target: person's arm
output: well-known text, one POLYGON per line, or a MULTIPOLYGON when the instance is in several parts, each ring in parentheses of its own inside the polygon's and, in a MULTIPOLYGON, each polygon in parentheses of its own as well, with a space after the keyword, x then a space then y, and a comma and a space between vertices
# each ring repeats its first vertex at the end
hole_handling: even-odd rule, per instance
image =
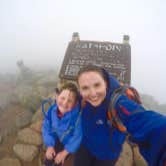
POLYGON ((142 106, 139 104, 138 104, 132 100, 129 99, 125 96, 121 96, 117 103, 116 104, 115 108, 116 108, 118 115, 123 123, 127 128, 127 130, 131 135, 136 137, 140 137, 146 134, 152 130, 153 128, 157 128, 160 126, 161 126, 166 123, 166 117, 156 112, 147 110, 142 106))
POLYGON ((73 134, 67 143, 64 147, 64 149, 70 153, 72 153, 76 152, 76 151, 79 147, 81 143, 82 139, 82 123, 81 118, 81 114, 80 112, 76 120, 76 124, 75 125, 73 134))
POLYGON ((52 107, 48 110, 47 117, 46 116, 44 120, 43 119, 42 130, 42 135, 44 143, 47 147, 54 147, 56 144, 57 136, 55 132, 55 131, 52 130, 51 121, 51 112, 54 107, 52 107))
POLYGON ((121 120, 126 127, 129 134, 134 141, 139 147, 139 149, 141 153, 148 163, 149 165, 156 166, 164 166, 163 162, 164 163, 166 159, 166 116, 160 114, 156 112, 147 110, 143 107, 140 105, 129 99, 125 96, 121 96, 117 103, 116 104, 116 109, 118 113, 118 115, 121 120))

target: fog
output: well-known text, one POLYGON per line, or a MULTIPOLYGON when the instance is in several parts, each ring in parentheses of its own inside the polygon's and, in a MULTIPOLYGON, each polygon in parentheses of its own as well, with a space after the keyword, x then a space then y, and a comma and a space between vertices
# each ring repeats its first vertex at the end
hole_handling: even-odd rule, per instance
POLYGON ((132 67, 131 69, 132 73, 132 85, 136 87, 140 92, 153 95, 159 103, 166 103, 166 90, 165 86, 166 82, 166 76, 164 76, 166 71, 166 48, 165 44, 166 36, 166 24, 165 20, 166 14, 166 0, 124 0, 115 0, 117 1, 109 0, 83 0, 28 0, 0 0, 0 73, 12 72, 16 72, 17 70, 16 62, 21 59, 23 60, 26 66, 36 69, 37 68, 51 68, 55 69, 61 65, 68 43, 71 39, 73 32, 79 32, 80 39, 85 40, 110 41, 115 42, 122 42, 123 35, 126 34, 130 36, 132 67))

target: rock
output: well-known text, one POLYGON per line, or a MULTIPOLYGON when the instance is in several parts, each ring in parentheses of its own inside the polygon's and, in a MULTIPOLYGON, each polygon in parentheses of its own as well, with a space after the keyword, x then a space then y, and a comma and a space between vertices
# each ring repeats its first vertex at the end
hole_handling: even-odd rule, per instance
POLYGON ((134 155, 136 166, 147 166, 147 164, 143 157, 142 156, 139 152, 138 147, 135 147, 134 150, 134 155))
POLYGON ((32 124, 31 124, 30 128, 37 132, 42 133, 42 124, 43 120, 40 120, 36 122, 32 124))
POLYGON ((32 110, 30 111, 35 111, 38 106, 39 106, 41 101, 41 97, 37 90, 36 91, 36 87, 28 85, 24 84, 26 85, 23 85, 20 83, 15 90, 14 93, 18 98, 18 102, 23 106, 26 108, 32 110))
MULTIPOLYGON (((42 108, 40 107, 33 116, 32 119, 32 123, 33 123, 37 121, 44 119, 43 118, 42 108)), ((52 99, 52 103, 51 103, 52 105, 55 100, 55 91, 54 93, 50 93, 47 97, 43 98, 43 100, 46 99, 51 98, 52 99)), ((47 112, 50 106, 50 103, 48 103, 44 105, 45 112, 47 112)))
POLYGON ((20 161, 18 159, 10 158, 5 158, 1 160, 0 161, 0 166, 21 166, 20 161))
POLYGON ((39 153, 38 148, 33 145, 17 144, 16 143, 13 147, 13 150, 18 157, 22 160, 24 161, 31 162, 38 154, 39 153))
POLYGON ((0 134, 0 145, 2 142, 2 136, 0 134))
POLYGON ((30 122, 34 123, 35 122, 43 119, 43 116, 41 108, 40 107, 34 115, 33 114, 32 121, 30 122))
POLYGON ((18 136, 17 139, 22 142, 29 144, 37 145, 41 145, 42 143, 42 138, 41 134, 40 134, 29 128, 26 128, 18 132, 18 136))
POLYGON ((38 87, 37 88, 38 93, 39 91, 40 96, 47 96, 48 94, 48 89, 46 87, 40 86, 38 87))
POLYGON ((22 128, 26 126, 31 123, 31 119, 33 115, 32 112, 31 112, 27 110, 23 110, 23 112, 21 112, 21 113, 17 115, 15 122, 17 128, 22 128))
POLYGON ((128 143, 125 142, 123 146, 123 149, 118 160, 116 164, 116 166, 132 166, 132 161, 133 161, 131 148, 130 147, 128 144, 128 143))
POLYGON ((6 108, 10 103, 11 102, 12 90, 10 86, 11 85, 0 84, 0 108, 3 110, 7 109, 6 108))

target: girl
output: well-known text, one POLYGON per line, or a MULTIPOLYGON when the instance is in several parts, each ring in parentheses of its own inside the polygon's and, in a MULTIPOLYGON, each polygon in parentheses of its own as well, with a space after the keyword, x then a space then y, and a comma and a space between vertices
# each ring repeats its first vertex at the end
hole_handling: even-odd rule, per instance
POLYGON ((77 87, 72 83, 67 83, 63 85, 62 85, 58 92, 56 102, 53 106, 50 107, 47 113, 47 117, 43 122, 42 133, 44 142, 47 147, 45 165, 48 166, 58 166, 64 163, 64 161, 68 154, 76 152, 81 142, 82 137, 81 120, 80 116, 78 102, 77 104, 78 98, 78 94, 77 87))

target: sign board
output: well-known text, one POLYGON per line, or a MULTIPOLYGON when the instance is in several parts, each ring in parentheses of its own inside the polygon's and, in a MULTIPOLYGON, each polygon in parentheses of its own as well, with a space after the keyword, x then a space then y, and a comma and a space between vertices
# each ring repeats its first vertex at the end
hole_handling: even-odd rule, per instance
POLYGON ((129 44, 124 44, 108 42, 87 41, 84 41, 81 40, 77 41, 71 41, 68 46, 59 75, 61 79, 66 79, 73 80, 75 79, 80 68, 91 65, 94 65, 105 68, 106 70, 114 76, 120 81, 126 84, 130 84, 131 74, 131 49, 129 44))

